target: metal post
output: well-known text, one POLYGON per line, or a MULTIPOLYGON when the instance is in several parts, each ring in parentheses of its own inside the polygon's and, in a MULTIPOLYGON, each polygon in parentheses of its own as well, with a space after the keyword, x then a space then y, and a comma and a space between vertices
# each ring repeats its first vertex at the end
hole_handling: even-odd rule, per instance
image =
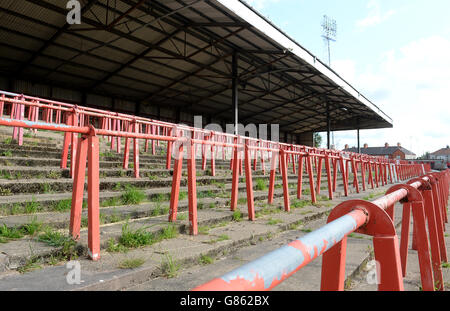
POLYGON ((330 149, 331 147, 330 134, 331 130, 330 113, 329 107, 329 103, 327 103, 326 105, 326 109, 327 127, 327 149, 330 149))
POLYGON ((360 130, 361 129, 357 128, 357 141, 358 151, 359 155, 361 153, 360 140, 360 130))
MULTIPOLYGON (((180 184, 182 172, 183 158, 183 143, 177 143, 175 147, 178 147, 178 151, 175 157, 174 161, 173 172, 172 187, 170 204, 169 217, 169 222, 173 222, 176 221, 177 217, 178 205, 180 188, 180 184)), ((179 137, 181 137, 181 131, 175 134, 179 137)))
POLYGON ((238 130, 239 117, 238 114, 238 55, 235 51, 232 56, 232 102, 234 114, 234 119, 235 131, 235 135, 239 135, 238 130))
POLYGON ((78 139, 79 150, 76 156, 77 158, 75 162, 73 185, 73 190, 72 194, 70 224, 69 231, 74 240, 78 240, 80 237, 80 232, 82 213, 82 208, 84 188, 86 172, 86 167, 88 147, 88 136, 83 136, 78 139))
POLYGON ((90 134, 88 140, 88 154, 87 158, 88 162, 88 254, 94 262, 100 259, 100 226, 99 195, 99 184, 100 186, 99 177, 99 140, 98 136, 90 134))

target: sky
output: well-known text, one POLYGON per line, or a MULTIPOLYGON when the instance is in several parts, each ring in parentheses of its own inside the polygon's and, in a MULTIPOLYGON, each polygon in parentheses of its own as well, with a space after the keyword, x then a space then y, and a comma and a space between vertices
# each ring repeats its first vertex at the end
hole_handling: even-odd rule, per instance
MULTIPOLYGON (((433 152, 450 145, 450 97, 447 92, 450 88, 450 19, 447 14, 450 10, 450 1, 444 0, 246 0, 250 4, 301 45, 326 63, 328 59, 326 45, 322 37, 321 24, 324 14, 337 20, 337 41, 331 45, 331 67, 345 80, 353 86, 394 120, 394 129, 370 130, 360 130, 361 146, 366 143, 370 146, 383 146, 386 142, 392 146, 400 142, 404 147, 420 156, 427 152, 433 152)), ((351 147, 357 145, 356 131, 334 132, 334 142, 337 149, 343 149, 346 143, 351 147)), ((326 136, 322 134, 324 143, 326 145, 326 136)))

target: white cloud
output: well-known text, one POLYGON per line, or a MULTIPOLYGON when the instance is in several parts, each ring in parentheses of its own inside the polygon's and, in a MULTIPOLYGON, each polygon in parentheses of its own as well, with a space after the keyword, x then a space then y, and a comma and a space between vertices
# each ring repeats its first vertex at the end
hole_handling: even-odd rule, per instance
POLYGON ((376 0, 370 0, 367 5, 369 12, 368 16, 367 16, 363 19, 357 21, 356 24, 358 28, 363 29, 367 27, 374 26, 379 24, 385 21, 390 18, 390 17, 396 13, 395 10, 390 10, 386 12, 382 12, 381 9, 380 3, 376 0))
POLYGON ((342 60, 336 60, 332 61, 331 66, 341 77, 349 83, 352 84, 354 83, 356 76, 356 65, 354 61, 349 59, 346 59, 342 60))
MULTIPOLYGON (((383 55, 377 67, 358 68, 355 62, 348 60, 334 61, 334 69, 390 116, 394 121, 394 129, 361 131, 361 144, 367 143, 372 146, 382 146, 386 142, 393 145, 400 141, 403 146, 420 156, 427 151, 433 152, 450 144, 450 100, 448 96, 448 91, 450 83, 450 58, 450 39, 438 36, 434 36, 414 41, 397 50, 389 51, 383 55)), ((352 133, 335 133, 336 141, 341 149, 347 142, 351 147, 356 145, 356 135, 354 130, 352 133)))

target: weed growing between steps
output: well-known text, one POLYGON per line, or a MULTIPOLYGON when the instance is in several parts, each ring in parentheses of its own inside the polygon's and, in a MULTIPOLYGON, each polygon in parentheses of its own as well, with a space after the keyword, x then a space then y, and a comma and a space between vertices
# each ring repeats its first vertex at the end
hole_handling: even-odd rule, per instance
MULTIPOLYGON (((218 223, 210 225, 200 226, 198 228, 198 233, 202 235, 208 235, 210 230, 216 228, 224 227, 228 225, 231 222, 227 221, 223 221, 218 223)), ((220 241, 227 240, 230 238, 226 235, 222 235, 217 239, 209 242, 212 243, 218 242, 220 241)), ((241 216, 240 211, 237 211, 240 213, 236 213, 236 219, 240 219, 242 218, 242 214, 241 216)), ((235 220, 238 221, 240 220, 235 220)))
POLYGON ((112 197, 108 199, 101 202, 100 205, 101 207, 118 206, 122 204, 122 201, 120 197, 112 197))
POLYGON ((372 193, 364 197, 363 196, 363 200, 370 201, 373 199, 374 199, 381 196, 385 195, 385 192, 378 192, 376 193, 372 193))
POLYGON ((157 202, 159 203, 156 203, 156 207, 152 210, 151 215, 152 216, 156 216, 165 215, 169 213, 169 207, 163 207, 162 208, 161 203, 157 202))
POLYGON ((65 262, 75 259, 77 259, 81 252, 76 248, 76 242, 73 243, 67 243, 62 246, 59 250, 53 253, 46 257, 32 256, 21 266, 17 268, 17 271, 22 274, 43 268, 43 266, 48 265, 54 266, 59 264, 65 262))
POLYGON ((212 184, 211 185, 215 186, 220 189, 225 189, 226 186, 225 183, 221 182, 214 181, 210 183, 212 184))
POLYGON ((6 243, 12 240, 23 239, 26 235, 57 249, 48 256, 44 257, 34 255, 30 245, 30 250, 31 256, 21 266, 17 268, 17 272, 24 273, 29 272, 41 268, 44 264, 55 265, 61 262, 71 260, 77 258, 83 252, 77 246, 77 244, 71 237, 45 226, 34 217, 31 222, 22 226, 9 228, 5 225, 0 226, 0 243, 6 243))
POLYGON ((141 258, 133 258, 131 259, 126 259, 120 262, 118 266, 118 268, 123 269, 135 269, 143 265, 146 261, 145 259, 141 258))
POLYGON ((125 204, 129 204, 134 205, 142 203, 146 198, 146 196, 144 192, 134 187, 130 186, 127 185, 125 191, 122 195, 122 202, 125 204))
POLYGON ((69 243, 76 243, 72 238, 50 228, 45 228, 44 233, 39 236, 38 240, 47 244, 54 247, 61 247, 69 243))
POLYGON ((198 229, 198 233, 201 235, 207 235, 209 234, 209 230, 212 229, 208 226, 199 226, 198 229))
POLYGON ((113 152, 109 151, 105 151, 107 152, 100 152, 99 156, 102 158, 114 158, 116 156, 113 152))
POLYGON ((24 233, 18 228, 8 228, 4 223, 1 227, 0 225, 0 237, 7 240, 15 239, 19 239, 23 237, 24 235, 24 233))
POLYGON ((237 201, 238 204, 242 205, 247 204, 247 198, 239 198, 237 201))
POLYGON ((135 248, 139 247, 154 244, 155 238, 154 233, 145 231, 145 227, 135 230, 130 230, 128 222, 122 226, 122 234, 119 239, 119 243, 123 245, 124 247, 129 248, 135 248))
POLYGON ((199 263, 202 265, 208 265, 214 263, 214 259, 211 257, 207 255, 201 255, 199 259, 199 263))
MULTIPOLYGON (((142 203, 146 201, 146 195, 144 191, 132 186, 126 185, 125 190, 120 197, 112 197, 106 200, 104 200, 100 203, 101 207, 105 207, 125 205, 137 205, 142 203)), ((117 183, 114 189, 122 189, 120 183, 117 183)))
POLYGON ((14 140, 10 137, 6 138, 3 142, 3 144, 5 144, 9 145, 14 143, 15 145, 16 141, 14 140))
POLYGON ((31 223, 23 225, 22 228, 22 232, 26 235, 31 236, 35 236, 40 232, 41 232, 44 227, 42 223, 43 222, 38 222, 36 218, 33 218, 31 223))
POLYGON ((188 193, 183 191, 180 191, 179 194, 179 199, 180 201, 184 200, 188 197, 188 193))
POLYGON ((23 203, 19 203, 13 204, 9 210, 9 215, 28 214, 33 214, 42 211, 42 208, 39 202, 36 202, 34 196, 33 199, 34 200, 23 203))
POLYGON ((282 220, 278 219, 276 219, 270 218, 267 223, 269 225, 276 225, 283 222, 282 220))
POLYGON ((211 190, 207 190, 209 191, 199 192, 198 191, 197 197, 198 199, 205 198, 212 198, 216 197, 217 193, 211 190))
POLYGON ((176 238, 178 235, 178 229, 175 225, 171 224, 164 228, 158 232, 149 232, 145 230, 150 227, 142 227, 134 230, 130 228, 129 223, 127 223, 122 226, 122 233, 117 242, 112 238, 108 240, 108 244, 107 251, 112 252, 126 252, 131 249, 152 245, 156 243, 164 240, 176 238))
POLYGON ((301 220, 299 221, 298 221, 289 225, 288 230, 297 230, 298 228, 299 227, 303 225, 305 223, 301 220))
POLYGON ((47 178, 52 179, 58 179, 62 177, 62 176, 61 172, 53 171, 51 172, 49 172, 46 176, 47 178))
POLYGON ((267 190, 267 184, 265 180, 261 179, 257 179, 256 182, 255 190, 256 189, 258 191, 262 191, 267 190))
POLYGON ((35 201, 35 200, 34 196, 31 202, 26 202, 24 208, 24 213, 27 214, 32 214, 37 212, 41 210, 41 207, 39 203, 35 201))
POLYGON ((0 196, 11 196, 12 194, 11 190, 7 188, 5 189, 1 187, 0 188, 0 196))
POLYGON ((163 276, 169 278, 173 278, 177 276, 178 272, 181 267, 182 266, 178 263, 176 261, 169 253, 165 254, 165 255, 161 264, 161 272, 163 276))
POLYGON ((170 195, 161 193, 160 193, 153 195, 151 198, 151 202, 157 203, 161 203, 170 200, 170 195))
POLYGON ((63 212, 70 210, 71 210, 72 200, 73 199, 65 199, 67 200, 62 200, 54 203, 52 207, 51 208, 52 211, 63 212))
POLYGON ((230 237, 228 235, 224 234, 222 235, 221 235, 216 239, 211 240, 205 243, 211 244, 213 244, 223 241, 230 240, 230 237))
POLYGON ((233 221, 234 221, 238 222, 242 220, 242 214, 240 210, 237 210, 233 212, 232 217, 233 221))
POLYGON ((11 150, 8 150, 1 153, 2 158, 3 157, 12 157, 12 155, 13 155, 11 150))
POLYGON ((186 220, 188 215, 186 214, 181 214, 177 215, 177 220, 182 221, 182 220, 186 220))
POLYGON ((258 218, 259 218, 266 215, 278 214, 283 212, 284 211, 280 208, 273 208, 265 207, 255 212, 255 217, 258 218))
POLYGON ((43 268, 42 267, 40 263, 42 262, 42 259, 37 256, 33 256, 26 260, 25 264, 17 268, 17 270, 18 272, 23 274, 29 272, 39 269, 43 268))
POLYGON ((291 204, 291 208, 295 209, 299 209, 304 208, 307 206, 311 206, 313 204, 311 200, 302 200, 294 199, 291 204))

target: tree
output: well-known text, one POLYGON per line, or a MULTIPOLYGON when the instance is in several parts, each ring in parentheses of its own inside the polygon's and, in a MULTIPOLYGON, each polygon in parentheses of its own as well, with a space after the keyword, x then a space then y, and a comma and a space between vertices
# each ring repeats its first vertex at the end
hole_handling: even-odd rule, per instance
POLYGON ((322 135, 321 137, 320 133, 314 133, 313 136, 313 143, 314 147, 319 148, 321 147, 322 143, 322 135))
POLYGON ((431 153, 427 152, 426 153, 422 155, 422 156, 417 159, 421 160, 426 160, 430 159, 430 154, 431 153))

